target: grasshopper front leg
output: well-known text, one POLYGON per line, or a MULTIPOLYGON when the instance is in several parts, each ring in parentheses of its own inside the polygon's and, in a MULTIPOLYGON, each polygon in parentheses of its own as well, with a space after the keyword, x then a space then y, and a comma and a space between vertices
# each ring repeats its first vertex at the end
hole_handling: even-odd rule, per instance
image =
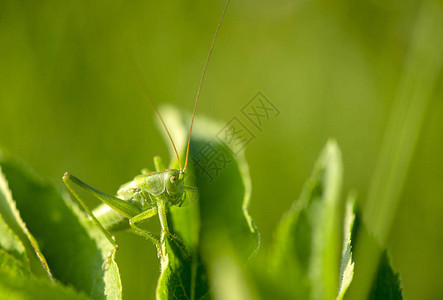
MULTIPOLYGON (((163 236, 167 235, 166 236, 176 243, 177 246, 184 252, 184 256, 188 258, 192 255, 187 251, 186 247, 182 241, 177 235, 171 234, 171 233, 168 226, 166 214, 166 208, 165 204, 164 199, 159 198, 157 201, 158 210, 159 218, 161 225, 163 233, 164 233, 163 236)), ((165 169, 165 167, 160 156, 155 156, 154 159, 154 164, 157 172, 158 172, 165 169)))
MULTIPOLYGON (((163 233, 163 237, 166 236, 170 239, 182 250, 184 257, 190 259, 191 255, 186 248, 185 244, 182 241, 177 235, 171 233, 167 222, 166 213, 166 206, 160 201, 158 201, 158 210, 159 218, 161 225, 163 233)), ((164 242, 163 239, 162 242, 164 242)))

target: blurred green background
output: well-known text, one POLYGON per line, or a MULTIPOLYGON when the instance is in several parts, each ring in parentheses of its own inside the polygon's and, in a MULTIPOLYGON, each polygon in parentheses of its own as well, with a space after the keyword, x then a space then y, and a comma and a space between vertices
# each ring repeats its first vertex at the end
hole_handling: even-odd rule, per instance
MULTIPOLYGON (((153 167, 152 156, 157 155, 167 156, 167 147, 155 125, 153 114, 134 78, 134 71, 126 57, 126 47, 143 74, 149 93, 156 103, 171 103, 191 111, 207 52, 225 1, 175 1, 162 2, 140 1, 32 1, 0 0, 0 145, 31 164, 37 173, 62 188, 61 175, 68 170, 102 191, 114 193, 121 184, 130 180, 145 167, 153 167)), ((431 10, 423 9, 430 1, 383 1, 379 0, 351 1, 231 1, 211 60, 197 113, 227 122, 234 116, 241 116, 240 109, 260 90, 281 112, 279 116, 266 122, 261 133, 251 126, 256 136, 247 149, 253 186, 251 212, 262 234, 264 251, 270 246, 274 229, 282 214, 298 196, 303 183, 310 173, 313 163, 329 137, 335 137, 342 150, 345 174, 344 190, 357 189, 363 208, 390 117, 396 107, 393 103, 404 75, 412 37, 420 18, 427 20, 427 12, 443 20, 443 6, 439 3, 431 10)), ((443 176, 442 72, 440 61, 430 62, 434 67, 429 102, 387 243, 395 266, 401 273, 407 299, 435 299, 443 294, 442 232, 443 194, 441 187, 443 176)), ((143 299, 154 293, 159 267, 153 245, 134 235, 118 233, 120 248, 118 256, 126 299, 143 299)), ((432 35, 443 36, 443 27, 434 29, 421 43, 433 43, 432 35)), ((427 75, 426 64, 420 71, 427 75)))

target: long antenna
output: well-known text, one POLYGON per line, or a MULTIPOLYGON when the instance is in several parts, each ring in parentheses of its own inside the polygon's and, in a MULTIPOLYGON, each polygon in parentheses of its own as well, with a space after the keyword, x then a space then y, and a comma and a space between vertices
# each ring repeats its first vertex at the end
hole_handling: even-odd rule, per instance
POLYGON ((183 170, 179 155, 175 145, 171 136, 162 117, 161 116, 153 102, 153 101, 149 96, 149 94, 146 88, 145 82, 143 80, 142 74, 140 70, 131 58, 129 54, 129 52, 127 48, 125 48, 126 52, 126 55, 130 63, 131 65, 132 63, 132 68, 135 72, 137 81, 144 94, 145 98, 160 121, 161 124, 167 135, 169 140, 171 143, 179 164, 180 169, 180 173, 183 170))
POLYGON ((207 68, 214 46, 220 29, 221 25, 229 4, 229 0, 227 0, 219 23, 211 45, 210 48, 208 56, 206 60, 206 61, 202 75, 198 89, 192 117, 189 133, 186 155, 185 166, 183 170, 184 173, 186 169, 188 161, 189 152, 191 137, 193 125, 200 93, 207 68))

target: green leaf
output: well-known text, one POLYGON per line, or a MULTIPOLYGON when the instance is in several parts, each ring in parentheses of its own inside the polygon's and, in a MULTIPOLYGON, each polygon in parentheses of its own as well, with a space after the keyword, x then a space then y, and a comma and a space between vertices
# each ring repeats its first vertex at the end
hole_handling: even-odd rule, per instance
MULTIPOLYGON (((176 299, 178 294, 185 299, 205 299, 210 297, 209 288, 215 281, 209 282, 209 278, 215 278, 210 274, 217 270, 213 263, 228 253, 229 257, 237 256, 239 260, 245 262, 258 247, 259 243, 259 234, 248 212, 251 190, 251 186, 248 168, 243 152, 233 155, 216 139, 216 135, 224 126, 199 116, 195 121, 190 148, 191 157, 189 163, 185 185, 198 186, 199 201, 186 208, 172 208, 170 214, 172 231, 179 235, 192 255, 192 262, 188 261, 177 248, 174 252, 171 242, 167 243, 168 260, 162 263, 162 274, 160 278, 157 293, 161 299, 176 299), (210 166, 202 166, 201 151, 205 151, 208 146, 218 155, 223 155, 226 162, 219 171, 208 174, 210 166)), ((172 135, 183 162, 185 153, 190 116, 182 113, 170 106, 164 106, 160 110, 172 135)), ((172 167, 179 166, 174 155, 172 155, 172 167)))
MULTIPOLYGON (((55 299, 89 299, 85 296, 77 293, 71 288, 65 287, 58 283, 49 281, 45 277, 35 278, 29 271, 29 266, 13 253, 9 253, 3 249, 0 249, 0 299, 6 299, 10 300, 17 299, 51 299, 52 296, 55 299)), ((24 247, 20 245, 17 249, 22 248, 24 252, 24 247)))
POLYGON ((28 272, 30 272, 29 265, 29 260, 26 253, 26 250, 23 244, 20 240, 12 231, 4 221, 0 214, 0 250, 4 251, 22 263, 24 268, 28 272))
POLYGON ((340 240, 338 234, 338 209, 340 205, 340 193, 342 178, 342 164, 340 151, 335 141, 329 141, 320 156, 309 179, 305 184, 299 200, 295 202, 283 218, 277 230, 275 248, 273 252, 273 275, 286 285, 282 288, 289 289, 296 298, 303 299, 331 299, 336 297, 338 285, 338 264, 340 240))
POLYGON ((163 246, 163 253, 166 253, 161 259, 161 273, 159 279, 156 293, 158 299, 192 299, 191 283, 192 279, 191 272, 192 272, 191 265, 191 261, 185 258, 176 244, 166 237, 163 246))
MULTIPOLYGON (((3 219, 7 225, 21 241, 26 248, 27 253, 26 256, 30 258, 30 268, 37 274, 43 274, 44 271, 51 280, 54 280, 53 276, 50 271, 45 258, 42 253, 34 237, 28 229, 20 214, 15 201, 13 200, 11 192, 8 185, 8 182, 3 171, 3 166, 0 162, 0 211, 3 219)), ((0 151, 0 160, 3 160, 3 152, 0 151)))
MULTIPOLYGON (((185 184, 198 186, 199 200, 193 208, 199 208, 189 217, 193 222, 194 228, 188 231, 193 233, 193 246, 200 237, 200 243, 206 244, 201 239, 208 238, 212 241, 213 231, 225 231, 230 237, 238 253, 247 258, 257 249, 259 242, 259 234, 253 221, 248 212, 251 193, 251 183, 248 166, 243 150, 233 155, 217 138, 217 134, 223 129, 224 125, 204 117, 200 116, 195 119, 192 136, 189 161, 191 168, 190 175, 185 184), (215 165, 204 165, 203 152, 211 150, 214 155, 218 155, 218 160, 227 163, 218 165, 219 170, 213 170, 215 165)), ((170 106, 163 106, 160 110, 173 136, 174 141, 180 153, 184 153, 181 157, 183 162, 188 134, 188 127, 190 123, 190 115, 182 113, 178 110, 170 106)), ((173 211, 186 211, 180 208, 173 211)), ((179 219, 174 214, 173 219, 179 219)), ((183 223, 184 228, 189 226, 183 223)), ((175 157, 171 154, 173 162, 175 157)), ((176 161, 172 166, 177 166, 176 161)), ((183 227, 176 225, 178 229, 183 227)))
POLYGON ((337 300, 342 300, 346 292, 352 281, 354 273, 354 263, 352 259, 352 246, 351 240, 354 240, 352 235, 354 227, 354 223, 356 216, 356 198, 355 194, 350 194, 346 202, 344 221, 344 236, 340 269, 339 294, 338 292, 337 300))
POLYGON ((3 152, 0 152, 0 166, 7 180, 17 207, 30 232, 34 235, 44 254, 55 278, 63 284, 70 285, 95 299, 121 299, 121 285, 119 272, 113 257, 104 272, 101 266, 112 249, 110 244, 97 228, 67 199, 61 196, 53 186, 45 182, 32 172, 30 168, 3 152))
MULTIPOLYGON (((73 300, 77 300, 90 299, 84 295, 78 293, 70 287, 65 287, 60 284, 51 282, 42 278, 36 278, 32 276, 12 276, 9 274, 4 272, 0 272, 0 299, 17 300, 27 299, 40 300, 54 299, 73 300)), ((1 253, 0 255, 0 262, 1 260, 1 253)))

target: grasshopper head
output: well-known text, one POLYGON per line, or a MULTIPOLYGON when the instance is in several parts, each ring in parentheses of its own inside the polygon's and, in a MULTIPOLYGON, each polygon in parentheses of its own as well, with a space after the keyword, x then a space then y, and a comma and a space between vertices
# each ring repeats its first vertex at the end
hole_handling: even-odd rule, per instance
POLYGON ((165 178, 165 186, 167 195, 169 196, 172 201, 171 200, 171 205, 175 205, 179 204, 181 200, 183 195, 184 185, 184 177, 183 173, 179 170, 175 169, 170 169, 166 171, 165 178))

